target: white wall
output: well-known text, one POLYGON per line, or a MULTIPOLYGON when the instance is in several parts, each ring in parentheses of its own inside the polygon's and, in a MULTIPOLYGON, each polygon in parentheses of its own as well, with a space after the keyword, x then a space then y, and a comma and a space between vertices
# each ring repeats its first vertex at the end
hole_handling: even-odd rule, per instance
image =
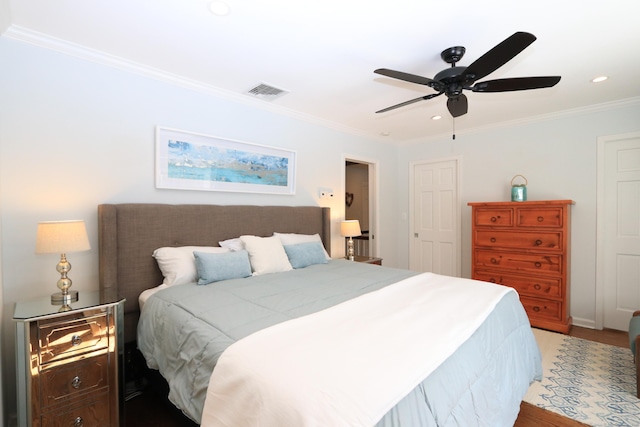
POLYGON ((381 186, 380 190, 382 255, 387 265, 395 265, 395 216, 390 207, 396 206, 395 177, 397 173, 394 147, 279 115, 82 60, 20 42, 0 37, 0 173, 2 272, 2 372, 5 400, 4 417, 15 411, 14 328, 11 318, 15 301, 49 295, 55 291, 57 255, 34 255, 37 221, 80 218, 86 220, 92 251, 71 255, 73 288, 80 291, 98 289, 97 204, 128 202, 287 205, 323 205, 332 207, 333 227, 332 255, 341 256, 344 250, 338 222, 344 217, 344 202, 342 196, 327 202, 319 200, 319 188, 344 194, 342 181, 345 153, 376 159, 380 166, 381 186), (157 125, 224 137, 297 151, 297 193, 293 196, 191 191, 157 190, 154 185, 154 134, 157 125))
MULTIPOLYGON (((575 201, 572 211, 571 266, 571 312, 575 324, 594 327, 595 317, 596 212, 596 143, 599 136, 625 133, 640 130, 640 100, 619 104, 613 109, 572 114, 564 117, 504 128, 497 128, 471 134, 458 134, 454 142, 449 138, 406 146, 399 149, 399 188, 409 188, 409 162, 461 156, 462 242, 462 255, 463 277, 471 277, 471 209, 466 202, 510 201, 510 180, 518 173, 528 178, 528 200, 570 199, 575 201)), ((402 225, 398 244, 400 260, 408 260, 409 236, 409 221, 399 221, 402 225)), ((399 206, 408 211, 408 191, 400 191, 399 206)))

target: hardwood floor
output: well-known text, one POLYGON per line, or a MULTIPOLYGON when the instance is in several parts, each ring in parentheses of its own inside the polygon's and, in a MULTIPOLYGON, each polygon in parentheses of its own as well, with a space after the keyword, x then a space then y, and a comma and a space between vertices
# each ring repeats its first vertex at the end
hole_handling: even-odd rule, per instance
MULTIPOLYGON (((125 402, 125 411, 126 427, 196 427, 198 426, 181 414, 165 397, 167 392, 163 386, 152 382, 146 388, 144 393, 125 402)), ((521 406, 520 413, 514 427, 582 427, 586 425, 523 402, 521 406)), ((571 336, 623 347, 629 347, 628 336, 626 332, 607 330, 600 331, 573 326, 570 332, 571 336)))

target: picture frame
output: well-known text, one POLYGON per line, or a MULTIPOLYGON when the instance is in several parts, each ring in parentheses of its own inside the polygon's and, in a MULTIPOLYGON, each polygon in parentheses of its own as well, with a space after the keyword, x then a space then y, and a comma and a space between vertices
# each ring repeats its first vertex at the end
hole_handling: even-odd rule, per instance
POLYGON ((225 138, 157 126, 156 133, 156 188, 167 189, 242 192, 293 195, 295 191, 296 151, 249 143, 225 138))

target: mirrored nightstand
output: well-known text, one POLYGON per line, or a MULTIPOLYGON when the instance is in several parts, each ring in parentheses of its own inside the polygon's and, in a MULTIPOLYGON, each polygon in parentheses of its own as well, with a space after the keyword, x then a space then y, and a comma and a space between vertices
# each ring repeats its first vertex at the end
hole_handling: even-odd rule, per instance
POLYGON ((123 396, 123 343, 122 328, 124 299, 115 299, 99 292, 81 292, 78 301, 67 305, 52 305, 50 297, 16 302, 13 319, 16 324, 16 346, 18 421, 18 427, 43 426, 83 426, 112 427, 121 425, 123 396))

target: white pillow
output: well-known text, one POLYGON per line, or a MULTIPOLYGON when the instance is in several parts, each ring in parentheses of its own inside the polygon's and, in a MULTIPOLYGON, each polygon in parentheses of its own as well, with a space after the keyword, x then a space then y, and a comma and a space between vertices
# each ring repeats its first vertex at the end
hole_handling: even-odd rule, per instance
POLYGON ((196 251, 210 253, 222 253, 229 252, 229 249, 220 247, 186 246, 181 247, 164 247, 156 249, 152 255, 156 260, 164 278, 163 284, 167 286, 181 285, 189 283, 194 283, 198 281, 195 259, 193 252, 196 251))
POLYGON ((221 247, 227 248, 231 251, 239 251, 244 250, 244 246, 240 238, 231 238, 233 239, 229 239, 222 241, 218 242, 221 247))
POLYGON ((277 236, 265 237, 250 236, 241 236, 240 239, 244 245, 245 250, 249 253, 249 257, 253 273, 255 275, 279 272, 293 270, 281 241, 277 236))
POLYGON ((323 244, 319 234, 307 235, 303 234, 289 233, 282 233, 274 232, 273 235, 279 237, 283 245, 294 245, 302 243, 316 242, 320 242, 327 260, 331 259, 323 244))

